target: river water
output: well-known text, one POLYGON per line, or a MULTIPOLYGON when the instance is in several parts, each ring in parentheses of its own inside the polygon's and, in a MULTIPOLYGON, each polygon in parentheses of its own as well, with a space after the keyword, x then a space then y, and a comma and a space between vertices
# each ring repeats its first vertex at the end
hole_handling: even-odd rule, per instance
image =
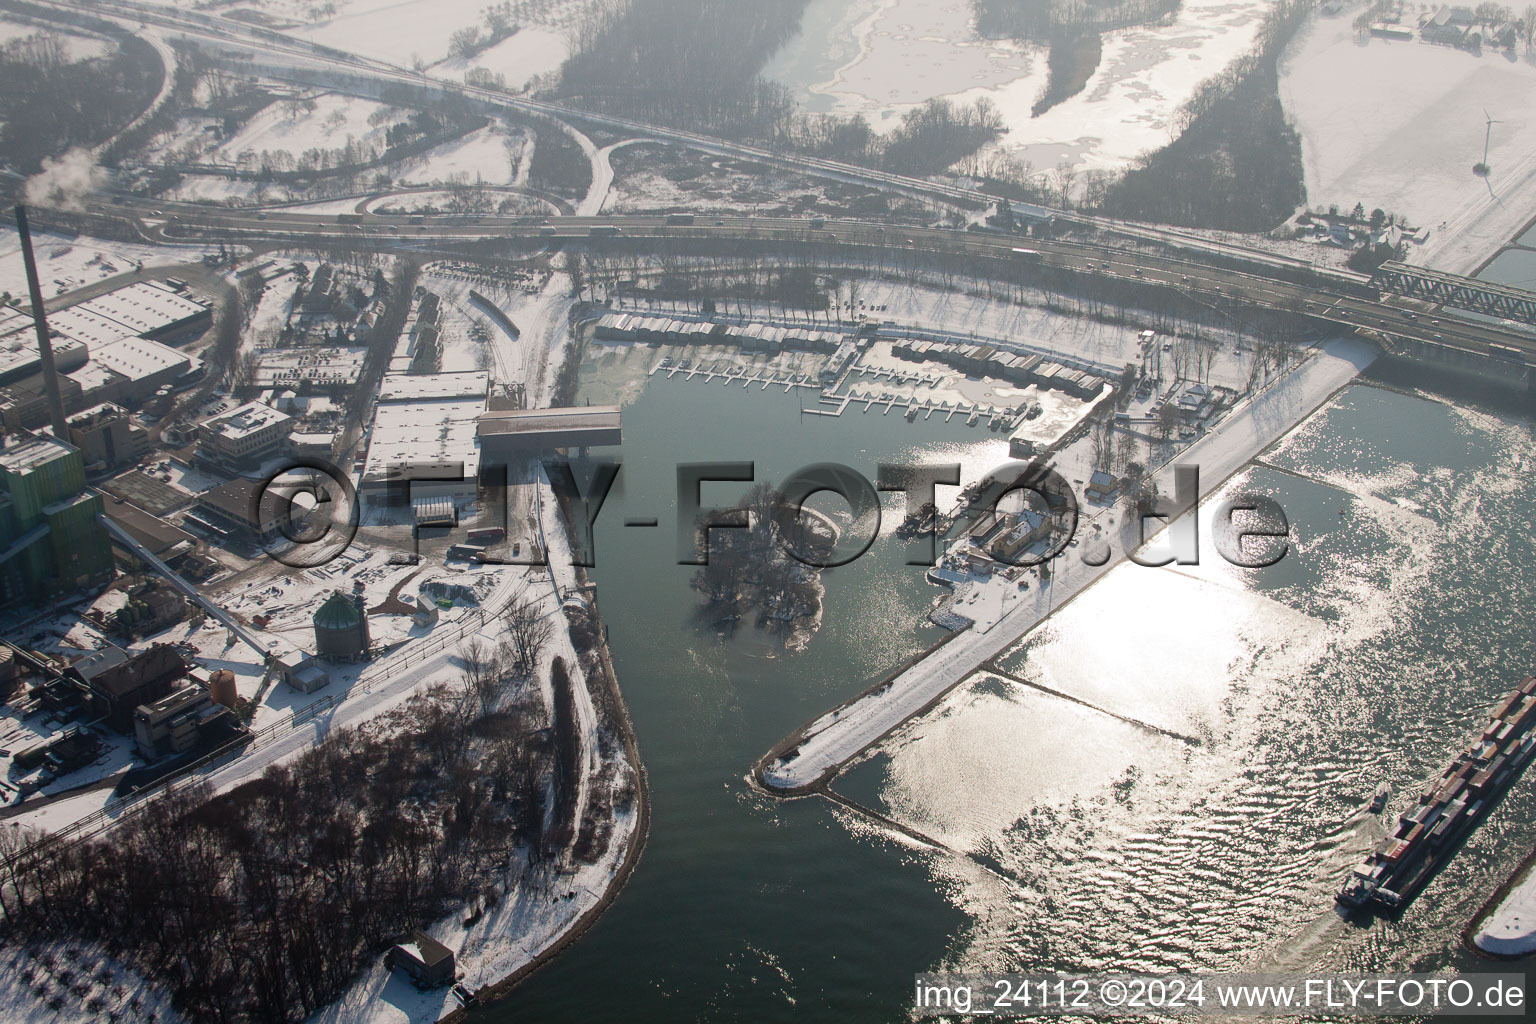
MULTIPOLYGON (((818 798, 776 803, 747 786, 747 769, 776 740, 942 635, 915 624, 938 593, 883 539, 860 561, 826 573, 825 625, 803 651, 788 651, 749 625, 730 638, 700 620, 687 569, 674 565, 674 464, 708 459, 755 460, 760 481, 816 461, 839 460, 873 477, 878 460, 963 460, 970 476, 1005 457, 1005 446, 982 429, 852 413, 838 419, 801 415, 796 394, 655 378, 624 410, 623 473, 597 528, 598 599, 653 791, 653 829, 643 859, 615 905, 576 945, 479 1018, 488 1021, 892 1021, 907 1017, 913 973, 940 967, 1016 969, 1436 969, 1477 963, 1461 949, 1460 929, 1533 846, 1533 778, 1524 779, 1399 923, 1352 927, 1333 914, 1332 893, 1382 828, 1365 806, 1382 782, 1394 791, 1388 813, 1413 798, 1536 660, 1531 423, 1518 406, 1481 393, 1435 396, 1413 390, 1430 382, 1398 373, 1351 387, 1274 449, 1239 483, 1277 498, 1292 522, 1293 551, 1271 570, 1236 570, 1207 551, 1200 567, 1155 570, 1123 565, 997 662, 1000 675, 976 677, 837 781, 837 788, 956 851, 928 852, 818 798), (659 529, 624 528, 624 517, 658 516, 659 529), (1093 708, 1043 693, 1039 685, 1075 696, 1093 708)), ((595 367, 586 388, 593 402, 610 396, 614 368, 595 367)), ((707 485, 705 505, 730 501, 738 485, 707 485)))

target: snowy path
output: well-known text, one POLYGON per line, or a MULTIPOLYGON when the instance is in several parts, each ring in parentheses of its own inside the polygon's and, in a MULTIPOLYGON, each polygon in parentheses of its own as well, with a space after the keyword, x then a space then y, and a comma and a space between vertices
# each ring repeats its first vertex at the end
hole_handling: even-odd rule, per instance
POLYGON ((141 27, 134 33, 154 48, 162 64, 163 72, 161 87, 149 106, 129 123, 107 140, 94 147, 91 152, 94 158, 99 159, 109 152, 119 139, 138 128, 157 114, 170 100, 174 92, 178 64, 175 49, 157 32, 153 32, 141 27))
MULTIPOLYGON (((1104 566, 1090 566, 1075 558, 1061 558, 1050 585, 1033 588, 1033 597, 1023 599, 989 631, 961 633, 894 677, 890 684, 825 714, 803 730, 798 742, 773 761, 760 764, 761 780, 772 789, 797 792, 823 781, 851 759, 937 699, 988 660, 997 656, 1050 615, 1051 611, 1099 579, 1126 558, 1118 551, 1104 566)), ((1249 462, 1311 414, 1373 361, 1376 352, 1362 341, 1338 340, 1329 342, 1290 374, 1237 408, 1226 421, 1180 456, 1176 464, 1200 467, 1200 496, 1203 501, 1249 462)))
POLYGON ((589 137, 573 127, 562 122, 562 127, 579 144, 591 165, 591 182, 586 194, 577 206, 575 212, 576 216, 594 216, 599 213, 612 186, 613 171, 607 156, 607 150, 599 150, 589 137))

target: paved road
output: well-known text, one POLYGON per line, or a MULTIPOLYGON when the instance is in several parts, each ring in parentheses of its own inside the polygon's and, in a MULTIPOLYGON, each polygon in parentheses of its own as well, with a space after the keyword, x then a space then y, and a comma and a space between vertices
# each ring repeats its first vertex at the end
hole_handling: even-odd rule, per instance
POLYGON ((730 240, 764 246, 808 246, 830 254, 855 253, 868 262, 895 261, 913 253, 956 255, 983 261, 1023 263, 1113 279, 1171 287, 1208 301, 1224 301, 1301 313, 1382 336, 1471 353, 1536 366, 1536 333, 1447 311, 1429 313, 1371 293, 1366 275, 1315 268, 1284 258, 1238 265, 1228 256, 1220 266, 1098 243, 1052 239, 1031 239, 991 232, 896 226, 853 220, 812 221, 808 219, 696 215, 690 224, 671 223, 667 216, 465 217, 353 216, 344 224, 336 216, 287 210, 228 210, 119 197, 94 200, 93 211, 133 219, 149 239, 167 242, 206 240, 262 242, 324 239, 405 251, 417 246, 496 238, 520 238, 600 247, 628 240, 730 240))

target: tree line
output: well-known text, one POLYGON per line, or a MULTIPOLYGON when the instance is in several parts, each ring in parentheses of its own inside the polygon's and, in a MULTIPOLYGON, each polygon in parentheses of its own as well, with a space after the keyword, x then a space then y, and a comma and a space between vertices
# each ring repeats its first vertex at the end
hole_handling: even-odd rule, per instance
POLYGON ((759 73, 773 53, 795 36, 808 0, 773 0, 752 4, 714 3, 709 0, 634 0, 627 4, 596 4, 576 31, 574 51, 562 67, 558 92, 562 97, 599 110, 730 138, 916 175, 937 173, 996 138, 1003 126, 1001 115, 986 98, 965 106, 936 98, 908 112, 891 134, 879 136, 864 116, 812 115, 799 110, 789 90, 759 73))
POLYGON ((1168 146, 1143 156, 1119 178, 1100 182, 1099 194, 1088 197, 1091 205, 1111 216, 1175 224, 1262 232, 1287 219, 1306 198, 1299 136, 1289 122, 1279 99, 1277 63, 1283 49, 1312 9, 1312 0, 1279 0, 1266 15, 1253 48, 1215 76, 1201 83, 1176 114, 1175 127, 1179 134, 1168 146))
POLYGON ((74 147, 89 147, 102 142, 142 113, 160 89, 162 78, 161 64, 151 44, 125 33, 111 54, 75 62, 69 61, 62 39, 55 33, 43 32, 11 40, 0 46, 0 155, 5 165, 21 174, 35 174, 44 159, 74 147))
POLYGON ((1047 43, 1062 39, 1155 21, 1178 12, 1182 0, 1022 0, 971 0, 978 33, 993 38, 1003 37, 1047 43))

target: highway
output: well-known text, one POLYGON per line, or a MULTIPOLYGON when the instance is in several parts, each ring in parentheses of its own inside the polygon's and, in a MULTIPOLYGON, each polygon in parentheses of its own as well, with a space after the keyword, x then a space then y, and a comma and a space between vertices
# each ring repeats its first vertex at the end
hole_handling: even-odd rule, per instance
POLYGON ((728 241, 754 246, 805 246, 831 256, 857 257, 865 262, 900 258, 903 253, 951 256, 1047 268, 1173 289, 1212 304, 1246 305, 1293 312, 1373 334, 1390 349, 1400 340, 1536 366, 1536 333, 1449 311, 1431 312, 1371 293, 1366 275, 1312 268, 1301 261, 1282 257, 1249 261, 1242 269, 1087 241, 1030 238, 993 232, 889 225, 866 221, 809 219, 697 215, 686 225, 669 216, 476 217, 363 215, 343 216, 278 209, 234 210, 124 198, 92 200, 92 212, 130 219, 150 241, 179 242, 206 240, 268 244, 284 240, 311 245, 317 241, 400 251, 486 239, 524 239, 534 242, 577 244, 599 249, 633 240, 728 241))
MULTIPOLYGON (((662 140, 704 152, 952 204, 976 214, 997 204, 999 196, 952 182, 910 176, 819 157, 769 150, 761 147, 446 80, 377 60, 301 40, 254 24, 137 0, 36 0, 58 11, 116 18, 129 26, 155 26, 205 44, 206 57, 252 70, 262 68, 295 82, 325 88, 404 86, 437 93, 451 92, 477 102, 490 113, 516 114, 552 122, 570 132, 591 161, 594 184, 612 175, 605 153, 572 126, 578 124, 599 127, 626 137, 623 143, 647 139, 662 140), (251 46, 250 51, 231 50, 231 46, 251 46)), ((1214 240, 1176 228, 1059 211, 1062 216, 1095 229, 1202 253, 1297 264, 1301 261, 1271 255, 1249 246, 1214 240)), ((579 212, 596 214, 600 208, 594 205, 579 212)))

